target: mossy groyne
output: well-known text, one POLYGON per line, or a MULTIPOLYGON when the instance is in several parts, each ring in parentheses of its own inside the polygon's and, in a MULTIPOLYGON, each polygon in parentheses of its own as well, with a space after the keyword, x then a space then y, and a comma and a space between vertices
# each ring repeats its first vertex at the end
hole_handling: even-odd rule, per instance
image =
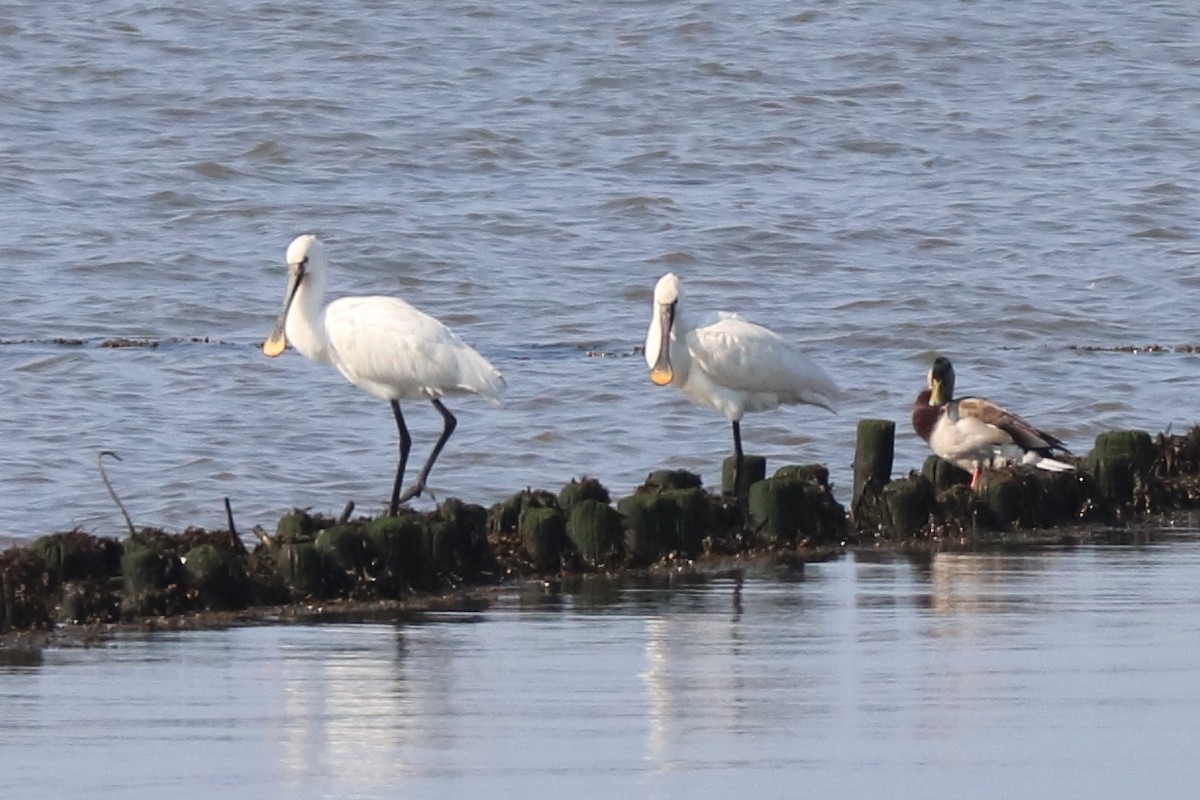
POLYGON ((1117 431, 1100 434, 1090 454, 1075 461, 1076 472, 1055 473, 1024 469, 987 472, 974 490, 966 473, 933 456, 905 477, 892 479, 894 424, 884 420, 860 421, 850 509, 835 500, 824 465, 785 465, 767 477, 765 460, 748 456, 742 472, 754 479, 739 497, 730 494, 733 469, 725 464, 725 493, 708 492, 694 473, 672 470, 655 471, 631 495, 615 500, 595 478, 574 479, 555 492, 525 489, 488 508, 451 498, 425 514, 404 509, 395 517, 341 519, 295 510, 283 515, 273 532, 262 532, 251 548, 233 531, 139 529, 122 540, 73 531, 46 535, 0 553, 0 632, 48 630, 67 625, 117 625, 203 614, 252 610, 346 603, 398 602, 534 578, 658 569, 768 555, 794 565, 852 548, 965 546, 1011 542, 1023 532, 1094 525, 1097 529, 1200 505, 1200 426, 1180 435, 1117 431))

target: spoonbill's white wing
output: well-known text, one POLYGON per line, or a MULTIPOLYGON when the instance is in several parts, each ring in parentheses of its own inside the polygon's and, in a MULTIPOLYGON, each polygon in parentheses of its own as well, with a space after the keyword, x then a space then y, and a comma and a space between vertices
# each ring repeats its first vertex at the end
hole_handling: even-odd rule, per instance
POLYGON ((324 311, 324 326, 334 364, 347 379, 383 399, 426 398, 473 393, 494 401, 505 388, 505 380, 492 365, 441 322, 397 298, 384 296, 341 298, 329 304, 324 311))
POLYGON ((817 405, 833 410, 839 391, 835 383, 814 360, 777 334, 763 327, 735 316, 724 316, 716 322, 688 333, 687 346, 693 360, 693 366, 703 370, 713 382, 727 388, 751 393, 776 395, 781 403, 805 403, 817 405))

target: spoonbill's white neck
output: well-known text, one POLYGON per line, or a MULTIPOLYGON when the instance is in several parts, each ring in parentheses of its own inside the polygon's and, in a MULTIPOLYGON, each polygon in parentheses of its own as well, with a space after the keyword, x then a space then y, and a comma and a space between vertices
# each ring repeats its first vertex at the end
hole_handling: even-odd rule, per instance
POLYGON ((322 306, 325 287, 325 265, 312 258, 305 266, 289 265, 289 269, 303 269, 303 274, 288 312, 286 323, 286 336, 295 349, 314 362, 329 363, 328 342, 324 327, 324 310, 322 306))
POLYGON ((651 369, 651 380, 658 385, 672 384, 678 386, 687 381, 691 360, 686 346, 687 324, 679 305, 676 294, 662 299, 657 291, 652 308, 652 315, 644 349, 645 360, 651 369))

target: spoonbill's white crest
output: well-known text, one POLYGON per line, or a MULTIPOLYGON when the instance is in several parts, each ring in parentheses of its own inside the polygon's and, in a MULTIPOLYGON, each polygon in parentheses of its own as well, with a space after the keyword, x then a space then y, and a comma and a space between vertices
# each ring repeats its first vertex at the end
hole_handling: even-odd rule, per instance
POLYGON ((939 457, 972 473, 971 488, 975 487, 984 468, 1023 464, 1057 472, 1074 470, 1074 466, 1051 457, 1056 449, 1070 454, 1063 442, 1051 435, 1035 428, 1024 419, 981 397, 954 398, 955 372, 949 359, 938 356, 927 376, 928 387, 919 393, 912 410, 912 427, 939 457))
POLYGON ((696 405, 712 407, 724 413, 732 425, 736 469, 734 487, 740 488, 743 457, 740 422, 745 413, 772 410, 783 404, 813 404, 832 411, 839 391, 832 379, 806 354, 774 332, 724 311, 702 321, 686 320, 680 305, 681 282, 672 272, 661 277, 655 287, 652 316, 645 344, 645 357, 655 385, 674 385, 696 405))
POLYGON ((503 377, 492 365, 441 322, 397 298, 384 296, 344 297, 322 306, 328 262, 322 242, 312 235, 297 236, 286 250, 288 277, 282 310, 262 350, 267 356, 278 356, 290 341, 299 352, 314 362, 332 364, 349 382, 390 403, 399 433, 399 460, 388 511, 393 517, 402 503, 421 494, 434 463, 456 426, 457 420, 440 399, 447 395, 475 394, 496 401, 506 385, 503 377), (412 442, 398 401, 421 398, 428 399, 443 418, 443 430, 417 479, 402 495, 400 491, 412 442))

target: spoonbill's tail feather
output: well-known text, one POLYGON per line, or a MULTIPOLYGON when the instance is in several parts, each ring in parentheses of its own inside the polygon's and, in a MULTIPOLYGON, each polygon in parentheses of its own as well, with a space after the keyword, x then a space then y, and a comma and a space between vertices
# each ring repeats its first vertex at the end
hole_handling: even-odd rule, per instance
POLYGON ((507 387, 507 383, 502 374, 474 350, 466 348, 458 352, 459 366, 461 377, 460 386, 465 390, 482 397, 492 403, 499 403, 502 395, 507 387))
POLYGON ((822 372, 820 377, 827 383, 815 389, 808 389, 800 394, 801 402, 822 407, 833 413, 838 413, 837 402, 841 395, 840 389, 822 372))

